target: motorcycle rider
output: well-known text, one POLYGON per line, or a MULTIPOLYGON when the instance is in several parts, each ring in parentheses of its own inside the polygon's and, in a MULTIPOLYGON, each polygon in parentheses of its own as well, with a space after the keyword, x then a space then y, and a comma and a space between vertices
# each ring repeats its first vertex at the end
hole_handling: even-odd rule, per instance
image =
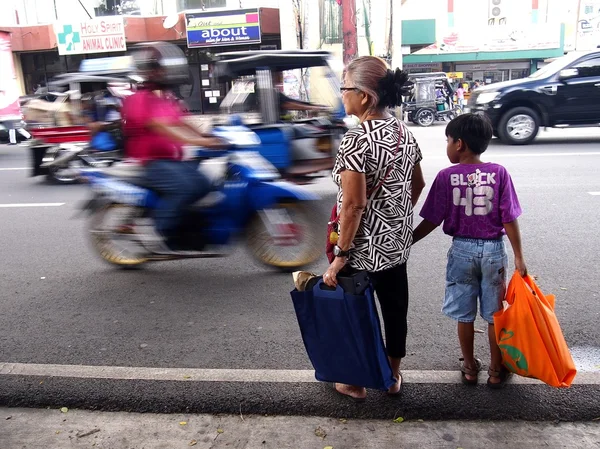
POLYGON ((95 95, 93 94, 87 94, 82 97, 82 113, 83 121, 90 130, 92 137, 90 143, 91 150, 102 151, 112 151, 117 149, 119 144, 115 136, 111 130, 120 128, 120 121, 121 117, 118 111, 120 109, 119 100, 113 97, 107 92, 101 92, 95 95))
POLYGON ((197 170, 197 164, 183 160, 183 144, 217 149, 225 146, 221 139, 202 134, 199 130, 182 120, 184 113, 169 90, 189 81, 189 71, 186 57, 180 48, 167 42, 156 42, 140 45, 133 55, 138 75, 142 81, 138 88, 137 92, 124 100, 122 110, 126 157, 134 159, 145 166, 145 183, 159 194, 158 204, 154 210, 155 234, 147 233, 142 237, 142 242, 147 249, 157 253, 168 253, 178 250, 172 245, 185 208, 209 193, 211 186, 209 180, 197 170))

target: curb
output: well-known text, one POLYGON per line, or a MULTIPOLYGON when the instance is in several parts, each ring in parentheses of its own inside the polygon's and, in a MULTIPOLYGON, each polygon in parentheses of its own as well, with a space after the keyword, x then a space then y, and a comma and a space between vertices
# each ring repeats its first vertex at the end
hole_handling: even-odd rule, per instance
POLYGON ((515 377, 502 391, 491 390, 484 385, 487 376, 480 376, 480 385, 473 387, 462 386, 458 373, 453 371, 403 371, 404 384, 401 398, 390 398, 383 392, 370 390, 366 403, 356 404, 338 395, 327 385, 316 381, 312 370, 225 370, 169 368, 94 367, 90 366, 13 364, 0 364, 0 405, 14 407, 63 407, 110 411, 126 411, 164 413, 209 413, 323 416, 341 418, 393 419, 400 416, 406 419, 446 420, 450 419, 563 420, 573 421, 590 420, 600 417, 600 373, 579 373, 571 389, 557 389, 549 387, 536 380, 515 377))

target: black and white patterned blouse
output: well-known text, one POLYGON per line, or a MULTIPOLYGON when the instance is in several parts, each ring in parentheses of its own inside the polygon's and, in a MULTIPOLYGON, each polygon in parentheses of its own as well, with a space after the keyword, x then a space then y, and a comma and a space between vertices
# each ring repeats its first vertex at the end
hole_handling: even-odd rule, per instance
POLYGON ((333 179, 339 188, 337 199, 338 214, 342 208, 343 188, 341 184, 341 172, 347 169, 366 174, 367 193, 379 184, 393 163, 393 168, 382 185, 368 196, 367 206, 364 212, 350 252, 349 263, 353 268, 372 272, 384 270, 406 262, 408 258, 412 240, 413 225, 412 188, 412 177, 414 168, 422 159, 421 151, 412 134, 405 125, 394 117, 384 119, 364 121, 359 127, 348 130, 340 145, 333 171, 333 179), (398 150, 394 159, 399 135, 401 140, 398 150))

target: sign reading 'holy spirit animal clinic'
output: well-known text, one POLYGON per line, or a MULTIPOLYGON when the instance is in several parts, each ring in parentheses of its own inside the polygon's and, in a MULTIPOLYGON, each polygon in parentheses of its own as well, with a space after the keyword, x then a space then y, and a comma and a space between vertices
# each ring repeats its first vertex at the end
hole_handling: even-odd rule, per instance
POLYGON ((259 13, 259 9, 242 9, 241 10, 210 12, 191 12, 185 14, 188 48, 246 44, 257 43, 261 43, 261 37, 259 13))
POLYGON ((54 27, 57 43, 59 55, 65 55, 99 53, 122 51, 126 51, 126 43, 124 21, 121 16, 103 16, 105 17, 81 21, 76 21, 69 23, 55 23, 54 27))

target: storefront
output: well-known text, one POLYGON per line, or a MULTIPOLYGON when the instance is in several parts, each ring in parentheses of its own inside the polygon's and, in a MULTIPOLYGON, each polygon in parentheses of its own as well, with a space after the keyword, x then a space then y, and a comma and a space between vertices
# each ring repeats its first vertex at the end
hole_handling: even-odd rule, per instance
POLYGON ((217 113, 221 99, 226 95, 229 85, 219 83, 213 77, 213 55, 227 52, 281 48, 279 10, 270 8, 257 8, 252 10, 238 10, 203 13, 188 12, 179 15, 179 20, 173 27, 165 28, 165 17, 124 17, 120 16, 96 18, 79 24, 59 24, 30 27, 14 27, 4 29, 11 33, 13 52, 17 54, 17 75, 23 88, 22 94, 31 94, 39 87, 46 86, 49 80, 61 73, 78 71, 82 60, 125 55, 128 49, 137 43, 152 41, 169 41, 178 45, 185 53, 189 62, 191 83, 181 88, 179 94, 186 102, 190 111, 196 113, 217 113))
POLYGON ((478 81, 488 84, 510 80, 525 78, 531 74, 531 62, 527 60, 520 61, 487 63, 467 64, 463 64, 455 63, 454 71, 463 73, 463 81, 470 83, 478 81))

